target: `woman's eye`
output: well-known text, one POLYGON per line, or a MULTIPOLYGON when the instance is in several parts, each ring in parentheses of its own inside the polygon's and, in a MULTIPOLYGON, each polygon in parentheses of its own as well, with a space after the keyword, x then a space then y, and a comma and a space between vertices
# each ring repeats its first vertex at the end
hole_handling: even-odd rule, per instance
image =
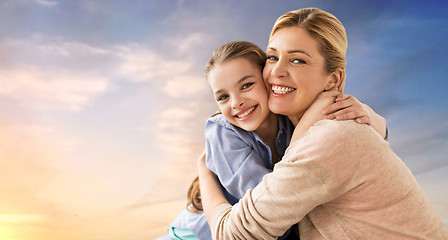
POLYGON ((249 83, 247 83, 242 86, 242 89, 246 89, 253 85, 255 83, 251 82, 249 83))
POLYGON ((228 98, 230 96, 226 95, 222 95, 218 97, 218 101, 222 101, 228 98))
POLYGON ((277 61, 278 59, 276 56, 270 55, 268 57, 267 55, 267 60, 273 61, 277 61))
POLYGON ((295 58, 291 60, 292 63, 297 64, 306 64, 306 62, 304 60, 295 58))

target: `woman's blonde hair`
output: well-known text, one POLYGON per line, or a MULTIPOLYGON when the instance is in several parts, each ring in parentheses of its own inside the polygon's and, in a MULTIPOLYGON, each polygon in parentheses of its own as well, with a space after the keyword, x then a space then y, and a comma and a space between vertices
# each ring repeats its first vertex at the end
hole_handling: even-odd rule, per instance
MULTIPOLYGON (((230 60, 240 57, 246 58, 251 63, 262 71, 265 65, 266 61, 266 55, 264 51, 256 45, 250 42, 244 41, 233 41, 220 46, 216 48, 206 66, 205 71, 205 77, 208 81, 208 76, 211 70, 216 66, 230 60)), ((202 205, 200 192, 199 179, 200 178, 196 177, 191 184, 188 190, 187 195, 188 200, 187 203, 187 211, 195 212, 203 210, 202 205)), ((219 111, 212 115, 214 116, 221 113, 219 111)))
POLYGON ((347 39, 345 28, 339 20, 332 14, 316 8, 304 8, 286 13, 278 18, 274 25, 270 35, 270 40, 279 29, 296 26, 304 29, 314 38, 319 41, 321 54, 324 56, 326 69, 328 73, 332 73, 339 68, 343 68, 343 76, 338 89, 342 94, 344 88, 346 75, 345 72, 346 61, 347 39))

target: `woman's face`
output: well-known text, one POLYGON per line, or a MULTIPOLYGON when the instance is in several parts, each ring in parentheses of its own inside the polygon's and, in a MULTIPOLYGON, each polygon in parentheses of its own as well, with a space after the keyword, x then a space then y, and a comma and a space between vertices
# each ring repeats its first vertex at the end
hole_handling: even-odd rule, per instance
POLYGON ((213 92, 216 101, 223 115, 230 123, 247 131, 255 131, 267 118, 270 112, 267 105, 268 97, 266 86, 262 78, 261 70, 245 58, 239 57, 215 66, 208 74, 209 83, 213 92))
POLYGON ((319 49, 319 44, 307 31, 300 27, 287 27, 279 30, 271 38, 266 52, 268 57, 263 73, 263 77, 267 83, 270 90, 268 105, 271 111, 278 114, 286 115, 296 124, 306 110, 316 98, 318 94, 327 89, 332 76, 326 72, 324 65, 324 58, 319 49))

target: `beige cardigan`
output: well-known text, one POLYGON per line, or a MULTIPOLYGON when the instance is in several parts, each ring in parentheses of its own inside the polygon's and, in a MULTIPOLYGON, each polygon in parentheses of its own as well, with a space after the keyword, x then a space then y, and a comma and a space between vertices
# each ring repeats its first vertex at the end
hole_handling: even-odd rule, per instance
POLYGON ((444 225, 440 217, 435 211, 410 171, 378 133, 365 124, 357 124, 352 121, 340 121, 322 120, 313 126, 302 138, 291 145, 283 158, 255 189, 248 191, 240 202, 233 207, 228 204, 219 205, 212 216, 211 227, 214 239, 275 239, 280 236, 292 225, 300 221, 299 226, 301 240, 313 239, 448 239, 448 230, 444 225))

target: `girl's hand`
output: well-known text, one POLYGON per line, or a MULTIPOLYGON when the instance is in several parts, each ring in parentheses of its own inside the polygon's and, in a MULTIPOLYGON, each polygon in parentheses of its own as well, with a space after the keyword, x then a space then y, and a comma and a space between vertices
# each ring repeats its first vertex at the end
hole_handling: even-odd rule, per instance
POLYGON ((334 103, 330 105, 323 109, 322 114, 326 114, 325 119, 348 120, 354 120, 358 123, 362 123, 370 125, 371 123, 371 112, 374 112, 368 106, 358 101, 355 97, 348 94, 339 94, 336 99, 334 103))
POLYGON ((363 124, 368 124, 378 132, 384 139, 386 136, 386 132, 387 126, 385 120, 381 116, 376 113, 367 105, 362 103, 355 97, 348 94, 339 94, 336 99, 334 103, 326 107, 322 110, 322 114, 325 114, 325 119, 348 120, 354 120, 358 123, 363 124))

